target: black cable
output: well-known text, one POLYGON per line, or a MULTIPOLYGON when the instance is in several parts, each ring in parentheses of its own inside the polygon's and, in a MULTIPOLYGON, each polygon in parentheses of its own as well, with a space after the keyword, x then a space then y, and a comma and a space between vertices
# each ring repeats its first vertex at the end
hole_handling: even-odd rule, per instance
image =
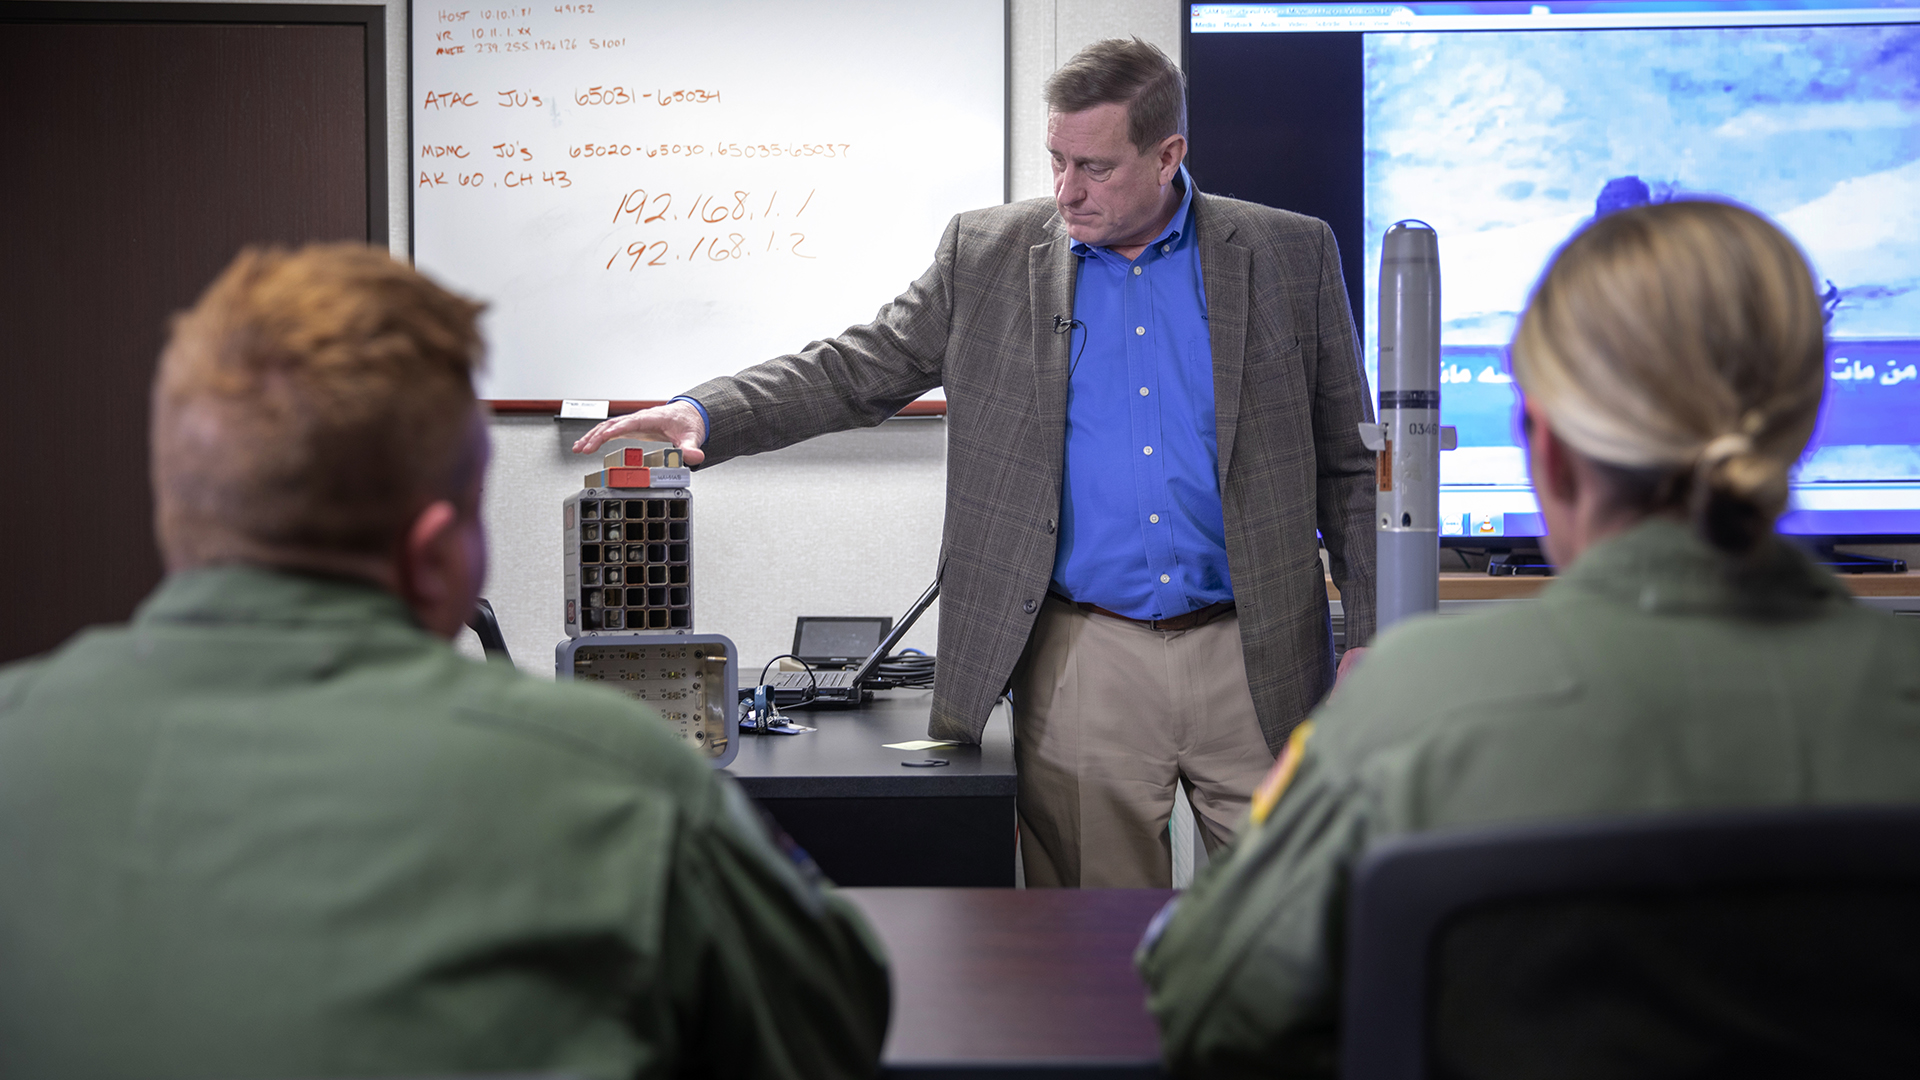
POLYGON ((903 650, 890 657, 883 659, 870 675, 869 681, 881 683, 888 688, 903 688, 926 689, 932 687, 936 668, 936 658, 917 650, 903 650))
MULTIPOLYGON (((871 688, 897 688, 932 689, 936 667, 936 658, 914 649, 906 649, 882 660, 862 685, 871 688)), ((777 655, 769 660, 760 673, 759 684, 765 684, 767 672, 781 659, 792 659, 800 663, 809 676, 809 685, 804 698, 790 704, 776 705, 776 709, 808 707, 817 700, 818 681, 813 666, 801 657, 791 653, 777 655)))
MULTIPOLYGON (((809 685, 804 698, 788 707, 800 708, 811 704, 817 697, 818 681, 812 665, 797 655, 789 653, 776 655, 764 665, 759 677, 759 685, 766 685, 766 675, 776 662, 783 659, 792 659, 800 663, 809 677, 809 685)), ((776 701, 775 711, 781 708, 776 701)))
POLYGON ((1079 350, 1070 358, 1069 381, 1073 377, 1081 357, 1084 353, 1090 335, 1084 322, 1076 319, 1064 318, 1057 313, 1053 318, 1054 333, 1059 334, 1065 333, 1070 335, 1074 329, 1079 329, 1082 333, 1079 350))

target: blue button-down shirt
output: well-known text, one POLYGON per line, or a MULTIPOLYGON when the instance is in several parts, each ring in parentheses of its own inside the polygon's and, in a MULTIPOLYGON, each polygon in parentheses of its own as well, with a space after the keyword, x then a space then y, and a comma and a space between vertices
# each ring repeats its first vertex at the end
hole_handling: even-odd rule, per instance
POLYGON ((1213 370, 1201 263, 1192 227, 1192 184, 1183 167, 1178 177, 1185 195, 1166 229, 1131 263, 1108 248, 1073 243, 1079 263, 1075 296, 1060 535, 1051 585, 1066 596, 1139 619, 1170 618, 1232 597, 1218 479, 1213 370))

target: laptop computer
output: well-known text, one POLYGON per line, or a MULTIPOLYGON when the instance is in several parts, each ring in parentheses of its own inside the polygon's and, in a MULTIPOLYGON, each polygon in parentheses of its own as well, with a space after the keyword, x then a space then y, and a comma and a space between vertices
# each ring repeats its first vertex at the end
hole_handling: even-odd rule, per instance
POLYGON ((893 616, 842 617, 800 616, 796 620, 794 641, 789 653, 813 669, 851 667, 867 656, 893 627, 893 616))
POLYGON ((858 704, 863 698, 865 686, 875 671, 938 595, 939 583, 936 579, 857 668, 847 671, 779 672, 770 679, 777 705, 791 705, 806 701, 815 704, 858 704))

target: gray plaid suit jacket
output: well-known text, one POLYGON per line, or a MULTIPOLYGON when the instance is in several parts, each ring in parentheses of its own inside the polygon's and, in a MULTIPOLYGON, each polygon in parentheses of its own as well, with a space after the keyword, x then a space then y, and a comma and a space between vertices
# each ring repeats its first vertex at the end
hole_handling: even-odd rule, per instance
MULTIPOLYGON (((975 742, 1021 655, 1054 566, 1062 479, 1070 335, 1055 334, 1053 316, 1072 313, 1077 257, 1050 198, 959 214, 946 228, 932 266, 869 324, 687 392, 709 411, 708 462, 770 450, 830 431, 878 424, 926 390, 944 385, 948 403, 948 470, 932 737, 975 742)), ((1219 472, 1230 570, 1252 696, 1268 743, 1275 751, 1332 684, 1333 666, 1328 610, 1314 529, 1326 539, 1333 579, 1343 598, 1349 644, 1365 644, 1374 624, 1374 459, 1356 432, 1372 415, 1334 238, 1323 221, 1288 212, 1196 192, 1193 206, 1207 298, 1214 369, 1219 472)))

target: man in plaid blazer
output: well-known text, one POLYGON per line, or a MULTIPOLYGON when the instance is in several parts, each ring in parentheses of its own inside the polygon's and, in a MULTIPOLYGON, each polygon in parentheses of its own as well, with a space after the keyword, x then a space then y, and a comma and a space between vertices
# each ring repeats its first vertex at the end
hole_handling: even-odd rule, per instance
POLYGON ((575 446, 585 453, 618 436, 670 440, 707 463, 783 447, 822 433, 877 424, 929 389, 944 386, 948 404, 948 482, 941 565, 942 601, 931 737, 977 742, 995 699, 1013 688, 1023 857, 1029 885, 1168 885, 1168 822, 1176 782, 1187 788, 1210 849, 1228 840, 1275 751, 1332 684, 1335 672, 1316 528, 1344 603, 1348 645, 1364 645, 1374 628, 1373 460, 1355 426, 1373 419, 1333 235, 1320 220, 1195 191, 1185 172, 1184 79, 1160 51, 1136 39, 1091 45, 1048 82, 1056 196, 960 214, 946 228, 932 266, 870 324, 696 388, 670 404, 602 423, 575 446), (1182 389, 1179 348, 1153 349, 1183 317, 1197 330, 1199 376, 1182 389), (1141 505, 1087 505, 1098 474, 1140 478, 1141 505), (1149 483, 1182 468, 1202 482, 1198 501, 1149 483), (1116 303, 1127 325, 1083 322, 1099 298, 1116 303), (1088 387, 1105 372, 1128 389, 1101 402, 1088 387), (1103 439, 1129 443, 1106 461, 1084 456, 1103 439), (1116 527, 1128 540, 1088 553, 1086 536, 1114 536, 1116 527), (1145 431, 1164 445, 1159 461, 1129 436, 1145 431), (1102 601, 1134 589, 1138 602, 1102 601), (1183 541, 1178 521, 1197 522, 1183 541))

